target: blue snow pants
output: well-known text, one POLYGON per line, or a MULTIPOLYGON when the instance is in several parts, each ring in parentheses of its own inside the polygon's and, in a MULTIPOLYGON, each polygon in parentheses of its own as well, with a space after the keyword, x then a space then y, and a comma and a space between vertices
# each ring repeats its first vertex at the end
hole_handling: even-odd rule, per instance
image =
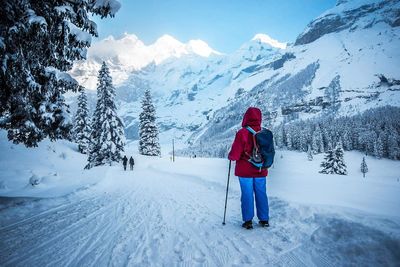
POLYGON ((254 196, 255 194, 255 199, 257 211, 257 216, 260 221, 264 221, 269 220, 269 208, 268 199, 266 191, 266 177, 248 178, 243 177, 239 177, 239 179, 241 190, 241 203, 242 217, 243 221, 249 221, 253 219, 254 215, 254 196))

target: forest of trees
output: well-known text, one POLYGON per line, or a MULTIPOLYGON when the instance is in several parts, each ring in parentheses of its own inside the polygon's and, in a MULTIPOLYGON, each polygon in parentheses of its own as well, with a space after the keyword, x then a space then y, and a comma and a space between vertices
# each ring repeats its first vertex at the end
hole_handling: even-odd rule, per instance
POLYGON ((282 124, 273 129, 275 142, 277 147, 306 152, 309 144, 314 153, 321 153, 333 148, 341 140, 344 150, 357 150, 376 157, 381 158, 400 159, 400 108, 388 106, 369 110, 363 113, 349 117, 334 118, 330 117, 298 121, 288 124, 282 124))
MULTIPOLYGON (((272 131, 274 135, 275 145, 278 148, 307 152, 309 146, 312 154, 322 153, 334 148, 340 140, 345 151, 354 150, 361 151, 378 158, 400 159, 400 108, 396 107, 387 106, 369 110, 356 115, 336 118, 332 117, 327 117, 283 123, 273 128, 272 131)), ((234 138, 234 133, 230 138, 218 139, 218 136, 206 143, 196 143, 189 148, 178 152, 178 154, 189 156, 196 154, 198 156, 217 157, 226 158, 234 138)))

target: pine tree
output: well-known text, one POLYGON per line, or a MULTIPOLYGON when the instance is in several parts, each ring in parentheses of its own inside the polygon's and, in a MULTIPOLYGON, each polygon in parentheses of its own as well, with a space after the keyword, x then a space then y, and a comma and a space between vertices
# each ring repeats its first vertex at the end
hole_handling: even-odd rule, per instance
POLYGON ((365 160, 365 157, 363 157, 363 158, 360 169, 363 174, 364 179, 365 177, 365 175, 368 171, 368 167, 365 160))
POLYGON ((399 136, 394 129, 393 130, 391 133, 388 137, 388 157, 395 160, 400 158, 400 153, 399 140, 399 136))
POLYGON ((286 146, 288 150, 292 150, 293 146, 293 138, 291 130, 291 128, 287 128, 285 132, 286 132, 286 146))
POLYGON ((326 151, 324 149, 322 133, 319 125, 317 124, 315 128, 315 130, 312 135, 312 148, 314 152, 319 153, 326 151))
POLYGON ((8 138, 15 143, 23 143, 28 147, 37 146, 38 142, 49 136, 51 140, 69 137, 72 127, 68 109, 63 94, 68 91, 76 91, 80 85, 67 72, 72 68, 74 61, 85 59, 87 47, 91 45, 91 36, 97 36, 96 24, 91 19, 92 15, 98 15, 102 18, 114 15, 119 8, 119 3, 114 0, 105 1, 101 0, 62 0, 54 1, 44 0, 40 1, 34 0, 3 0, 1 4, 0 33, 0 118, 0 127, 8 130, 8 138))
POLYGON ((75 116, 74 120, 73 137, 74 141, 78 144, 78 150, 82 153, 87 154, 89 151, 90 139, 91 129, 90 122, 89 113, 87 105, 87 97, 84 89, 81 87, 81 92, 78 98, 78 107, 75 116))
POLYGON ((122 157, 122 153, 124 150, 125 139, 124 132, 124 127, 122 121, 118 116, 116 110, 116 106, 114 101, 115 97, 115 90, 112 84, 112 79, 107 66, 104 61, 99 72, 97 90, 97 94, 98 98, 95 111, 93 116, 92 123, 91 141, 88 162, 86 168, 89 168, 100 165, 108 164, 119 161, 122 157))
POLYGON ((331 137, 332 132, 328 131, 328 129, 327 128, 323 128, 322 132, 323 140, 323 145, 324 149, 321 151, 324 151, 326 147, 326 149, 331 150, 333 149, 332 144, 332 135, 331 137))
POLYGON ((374 146, 374 156, 380 159, 383 157, 384 153, 384 149, 383 144, 382 137, 380 134, 376 140, 375 139, 374 146))
POLYGON ((161 154, 159 141, 158 136, 158 130, 156 124, 156 119, 155 108, 152 102, 150 91, 146 89, 144 96, 142 100, 142 111, 139 117, 139 134, 140 138, 139 145, 139 153, 143 155, 154 156, 160 156, 161 154))
POLYGON ((313 152, 311 148, 311 145, 308 145, 307 153, 307 157, 309 161, 312 161, 313 159, 313 152))
POLYGON ((299 137, 299 147, 301 151, 305 151, 306 152, 308 148, 308 144, 307 135, 306 131, 302 130, 304 131, 299 132, 300 136, 299 137))
POLYGON ((344 162, 344 154, 341 142, 338 142, 338 143, 334 150, 330 149, 327 151, 323 161, 320 166, 323 168, 320 172, 320 173, 329 174, 334 174, 347 175, 347 168, 344 162))
POLYGON ((323 168, 320 172, 320 173, 329 174, 333 174, 334 172, 333 167, 334 163, 334 151, 330 149, 325 152, 324 160, 321 164, 320 166, 323 168))
POLYGON ((352 150, 353 148, 350 136, 348 133, 347 129, 344 133, 343 138, 343 146, 345 150, 352 150))
POLYGON ((344 152, 343 147, 341 142, 338 142, 334 151, 335 158, 334 165, 334 172, 337 174, 343 175, 347 175, 347 167, 344 161, 344 152))

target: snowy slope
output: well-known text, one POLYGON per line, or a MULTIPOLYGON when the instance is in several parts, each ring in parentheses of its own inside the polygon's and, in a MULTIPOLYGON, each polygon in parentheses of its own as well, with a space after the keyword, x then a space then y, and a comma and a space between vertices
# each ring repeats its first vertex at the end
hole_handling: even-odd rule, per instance
MULTIPOLYGON (((128 148, 128 155, 135 154, 136 164, 134 171, 124 172, 121 166, 95 168, 82 175, 82 159, 75 157, 69 143, 59 142, 53 144, 56 149, 71 155, 67 160, 70 173, 82 184, 92 179, 98 181, 94 185, 74 191, 63 197, 49 198, 54 195, 42 191, 41 198, 1 198, 0 221, 0 266, 45 266, 49 265, 98 266, 244 266, 300 266, 343 265, 374 266, 378 265, 395 266, 400 260, 398 249, 400 245, 400 218, 398 212, 400 201, 400 184, 396 170, 400 167, 398 161, 367 159, 370 171, 364 179, 358 169, 363 154, 355 152, 344 154, 350 175, 344 176, 318 174, 320 155, 312 162, 307 161, 305 153, 278 151, 275 165, 270 171, 268 182, 268 191, 270 199, 271 227, 267 229, 257 227, 250 231, 240 228, 240 191, 236 177, 231 176, 226 226, 221 225, 223 212, 228 163, 226 159, 178 158, 174 164, 167 158, 150 158, 136 156, 136 146, 128 148)), ((50 169, 45 161, 33 166, 32 159, 48 158, 48 162, 59 162, 58 154, 41 148, 30 151, 29 156, 22 150, 11 149, 2 144, 7 142, 3 137, 1 143, 6 152, 19 159, 19 165, 13 166, 7 175, 1 174, 0 179, 10 186, 16 196, 22 196, 19 187, 28 196, 34 195, 28 191, 41 191, 40 187, 27 190, 18 182, 27 170, 40 167, 50 169)), ((1 155, 0 164, 10 166, 14 159, 1 155)), ((67 185, 72 177, 64 173, 58 186, 67 185)), ((0 195, 10 195, 11 191, 0 189, 0 195)))
POLYGON ((9 142, 5 131, 0 131, 0 192, 1 196, 23 197, 55 197, 64 195, 90 186, 98 182, 101 177, 102 169, 100 168, 89 171, 82 170, 87 163, 87 157, 77 151, 77 145, 67 141, 50 142, 49 140, 42 141, 37 148, 28 148, 23 145, 16 145, 9 142), (41 182, 36 186, 32 186, 29 182, 33 176, 41 182))

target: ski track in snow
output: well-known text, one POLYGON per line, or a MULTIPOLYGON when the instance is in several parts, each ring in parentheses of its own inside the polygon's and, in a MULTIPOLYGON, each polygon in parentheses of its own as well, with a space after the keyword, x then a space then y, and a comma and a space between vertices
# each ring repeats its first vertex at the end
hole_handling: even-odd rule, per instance
MULTIPOLYGON (((105 182, 119 184, 108 191, 107 184, 95 186, 78 192, 67 198, 58 198, 56 203, 61 203, 44 211, 36 210, 27 204, 6 208, 0 211, 0 216, 10 217, 14 209, 30 210, 30 214, 16 221, 3 221, 0 225, 0 266, 248 266, 323 266, 352 265, 373 266, 378 265, 399 266, 400 233, 377 230, 360 222, 351 221, 347 218, 336 218, 334 214, 322 213, 311 207, 292 204, 277 198, 270 198, 271 220, 271 227, 264 229, 256 225, 254 230, 249 231, 241 228, 240 203, 240 192, 231 186, 228 205, 226 226, 221 225, 225 193, 225 187, 221 184, 203 179, 199 176, 171 173, 150 165, 147 169, 136 169, 132 172, 124 172, 118 167, 111 167, 106 176, 105 182)), ((397 222, 381 220, 378 223, 399 229, 397 222)), ((50 201, 45 199, 39 201, 50 201)))

